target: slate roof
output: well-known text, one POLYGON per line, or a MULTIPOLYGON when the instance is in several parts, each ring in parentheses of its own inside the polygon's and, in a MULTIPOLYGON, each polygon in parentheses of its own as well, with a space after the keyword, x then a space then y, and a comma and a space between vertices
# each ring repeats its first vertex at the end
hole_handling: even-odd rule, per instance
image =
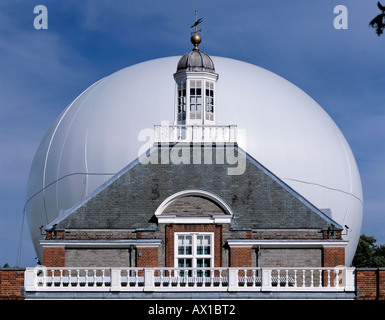
MULTIPOLYGON (((190 164, 142 164, 139 157, 87 197, 72 208, 61 213, 58 218, 51 222, 45 229, 50 230, 54 225, 58 229, 86 229, 90 228, 105 229, 131 229, 156 227, 156 218, 154 221, 154 213, 161 203, 170 196, 181 191, 191 189, 206 190, 214 193, 220 197, 232 208, 234 215, 231 224, 232 229, 325 229, 333 225, 338 229, 343 230, 341 226, 286 184, 252 157, 236 146, 235 151, 247 163, 243 175, 228 175, 227 169, 235 166, 227 163, 223 164, 216 164, 215 151, 212 165, 204 164, 193 164, 193 158, 192 146, 184 147, 190 149, 190 164)), ((155 145, 146 155, 155 153, 159 158, 162 149, 155 145)), ((219 149, 224 147, 215 147, 219 149)))

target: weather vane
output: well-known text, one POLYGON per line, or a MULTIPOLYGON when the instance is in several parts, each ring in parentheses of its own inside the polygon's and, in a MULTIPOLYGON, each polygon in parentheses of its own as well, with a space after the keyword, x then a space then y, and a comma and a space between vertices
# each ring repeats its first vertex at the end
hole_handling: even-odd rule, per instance
POLYGON ((195 23, 190 27, 191 29, 191 33, 193 33, 198 34, 196 33, 203 31, 200 29, 201 30, 197 30, 197 26, 204 21, 203 20, 202 18, 197 19, 197 10, 195 10, 195 23), (195 28, 194 30, 192 29, 195 28))
POLYGON ((202 29, 199 29, 198 31, 198 25, 204 20, 201 18, 197 19, 197 10, 195 10, 195 23, 190 27, 191 35, 192 33, 191 40, 192 44, 195 46, 194 50, 199 50, 199 48, 198 47, 201 41, 201 38, 198 32, 201 33, 202 29))
POLYGON ((377 3, 379 9, 382 10, 382 14, 379 15, 372 20, 369 24, 371 27, 376 28, 376 32, 378 35, 379 36, 382 34, 385 27, 385 6, 382 6, 380 2, 377 3))

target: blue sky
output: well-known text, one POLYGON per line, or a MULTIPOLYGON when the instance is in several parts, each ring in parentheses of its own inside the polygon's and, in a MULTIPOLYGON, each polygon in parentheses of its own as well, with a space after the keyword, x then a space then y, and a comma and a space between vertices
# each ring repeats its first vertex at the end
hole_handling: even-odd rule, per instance
MULTIPOLYGON (((189 27, 194 21, 195 0, 84 0, 48 1, 0 0, 0 266, 7 262, 11 265, 30 266, 35 264, 35 254, 31 244, 26 220, 22 231, 22 221, 25 192, 30 166, 37 147, 51 124, 65 107, 86 88, 103 77, 125 67, 147 60, 168 56, 182 55, 191 49, 189 41, 189 27), (48 10, 48 30, 36 30, 32 24, 36 15, 32 12, 36 5, 45 5, 48 10)), ((301 88, 320 104, 339 126, 349 143, 358 163, 364 191, 364 215, 362 233, 375 236, 380 244, 385 244, 385 35, 378 37, 368 25, 371 19, 380 13, 376 0, 337 0, 319 1, 297 0, 238 0, 197 0, 199 15, 203 20, 204 51, 212 55, 232 58, 252 63, 278 74, 301 88), (336 30, 332 24, 336 15, 333 11, 336 5, 345 5, 348 10, 348 30, 336 30)))

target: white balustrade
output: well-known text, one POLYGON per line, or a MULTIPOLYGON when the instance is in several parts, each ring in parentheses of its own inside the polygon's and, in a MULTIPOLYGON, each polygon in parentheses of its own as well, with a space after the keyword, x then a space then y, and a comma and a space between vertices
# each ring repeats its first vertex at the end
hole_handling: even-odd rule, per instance
POLYGON ((34 268, 27 268, 25 272, 25 292, 52 291, 60 292, 79 291, 117 291, 121 292, 128 291, 136 292, 143 291, 160 292, 183 291, 209 291, 213 292, 228 291, 255 291, 270 292, 274 291, 287 292, 328 292, 347 291, 351 292, 355 291, 354 268, 341 267, 335 268, 194 268, 123 268, 53 268, 38 267, 34 268))
POLYGON ((237 126, 233 125, 222 126, 212 125, 154 125, 154 143, 189 143, 193 142, 198 143, 212 142, 221 143, 233 143, 237 142, 237 126))

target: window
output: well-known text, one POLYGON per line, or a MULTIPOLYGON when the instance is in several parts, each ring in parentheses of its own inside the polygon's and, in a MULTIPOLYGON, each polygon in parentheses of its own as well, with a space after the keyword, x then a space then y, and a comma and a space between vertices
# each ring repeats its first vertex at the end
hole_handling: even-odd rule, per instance
POLYGON ((205 111, 206 117, 205 115, 206 120, 213 121, 214 121, 214 83, 212 82, 206 81, 205 86, 205 111))
POLYGON ((196 80, 191 80, 190 83, 190 119, 201 119, 202 109, 202 81, 196 80))
POLYGON ((178 121, 182 121, 186 120, 186 83, 184 82, 178 84, 178 90, 177 88, 178 94, 178 102, 177 100, 178 106, 178 121))
POLYGON ((213 250, 212 243, 213 233, 207 233, 189 234, 175 233, 175 244, 176 242, 175 251, 175 265, 182 270, 180 271, 180 276, 192 276, 194 268, 196 271, 196 276, 200 277, 204 276, 209 277, 211 271, 206 269, 213 266, 213 250), (185 268, 192 268, 187 270, 183 270, 185 268))

